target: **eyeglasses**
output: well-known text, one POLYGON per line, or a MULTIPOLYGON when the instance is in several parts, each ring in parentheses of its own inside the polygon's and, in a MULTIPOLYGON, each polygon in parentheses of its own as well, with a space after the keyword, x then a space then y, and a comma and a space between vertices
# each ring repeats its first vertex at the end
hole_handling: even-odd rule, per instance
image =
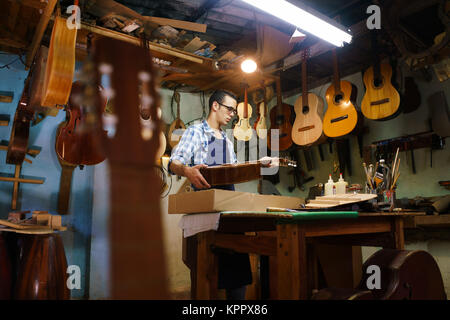
POLYGON ((217 102, 219 105, 225 107, 228 112, 234 115, 238 114, 237 113, 237 110, 235 108, 225 105, 221 103, 217 102))

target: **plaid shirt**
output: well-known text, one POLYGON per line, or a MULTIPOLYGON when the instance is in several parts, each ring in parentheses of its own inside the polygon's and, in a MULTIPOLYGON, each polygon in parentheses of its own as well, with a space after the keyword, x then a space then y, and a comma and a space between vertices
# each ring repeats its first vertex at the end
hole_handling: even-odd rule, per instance
MULTIPOLYGON (((184 164, 184 165, 193 166, 200 164, 206 164, 208 157, 208 146, 209 142, 214 135, 214 131, 204 119, 201 123, 193 125, 186 129, 180 141, 172 152, 168 166, 170 168, 170 165, 173 160, 177 160, 184 164)), ((230 163, 237 163, 237 160, 233 144, 228 138, 223 130, 221 130, 222 138, 227 140, 227 149, 231 150, 230 154, 231 156, 230 163)), ((169 168, 169 173, 174 174, 170 169, 169 168)))

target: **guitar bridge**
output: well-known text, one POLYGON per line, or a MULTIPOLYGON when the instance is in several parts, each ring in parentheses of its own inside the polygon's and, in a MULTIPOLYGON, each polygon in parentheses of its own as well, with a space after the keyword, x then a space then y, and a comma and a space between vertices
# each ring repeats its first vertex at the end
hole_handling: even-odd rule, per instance
POLYGON ((387 103, 391 100, 389 98, 385 98, 385 99, 374 101, 370 103, 372 106, 375 105, 380 105, 382 104, 387 103))
POLYGON ((313 125, 304 127, 298 129, 298 132, 302 132, 310 130, 315 128, 315 125, 313 125))
POLYGON ((340 121, 344 120, 348 118, 348 115, 345 115, 340 117, 332 119, 331 118, 331 123, 339 122, 340 121))

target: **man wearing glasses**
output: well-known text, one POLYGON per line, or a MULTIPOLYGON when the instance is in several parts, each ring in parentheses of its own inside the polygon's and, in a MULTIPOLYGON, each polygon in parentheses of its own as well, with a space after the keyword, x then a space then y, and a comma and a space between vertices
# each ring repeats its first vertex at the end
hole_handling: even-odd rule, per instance
MULTIPOLYGON (((237 159, 232 142, 227 137, 221 126, 225 126, 236 115, 237 99, 233 93, 225 90, 215 90, 209 100, 210 111, 207 119, 198 124, 190 126, 184 133, 180 141, 172 153, 169 162, 169 172, 188 178, 193 185, 194 190, 207 189, 211 187, 199 171, 200 168, 228 163, 237 163, 237 159)), ((250 263, 248 254, 231 252, 217 251, 218 261, 218 289, 226 289, 227 299, 235 299, 240 300, 245 299, 246 286, 252 282, 250 263)), ((191 270, 191 283, 195 286, 195 276, 192 271, 196 266, 196 240, 194 236, 186 239, 186 248, 189 256, 185 262, 191 270)), ((213 186, 218 189, 234 190, 234 185, 213 186)))

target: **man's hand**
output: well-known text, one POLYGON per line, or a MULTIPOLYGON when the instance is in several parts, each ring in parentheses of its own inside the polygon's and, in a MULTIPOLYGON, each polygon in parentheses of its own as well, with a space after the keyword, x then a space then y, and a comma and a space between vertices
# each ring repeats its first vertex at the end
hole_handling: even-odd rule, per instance
POLYGON ((192 167, 185 167, 184 171, 185 175, 197 189, 204 189, 211 188, 211 187, 202 175, 199 170, 201 168, 205 168, 208 166, 204 164, 200 164, 192 167))
POLYGON ((279 166, 279 158, 265 156, 258 160, 260 161, 260 162, 263 167, 274 167, 279 166))

